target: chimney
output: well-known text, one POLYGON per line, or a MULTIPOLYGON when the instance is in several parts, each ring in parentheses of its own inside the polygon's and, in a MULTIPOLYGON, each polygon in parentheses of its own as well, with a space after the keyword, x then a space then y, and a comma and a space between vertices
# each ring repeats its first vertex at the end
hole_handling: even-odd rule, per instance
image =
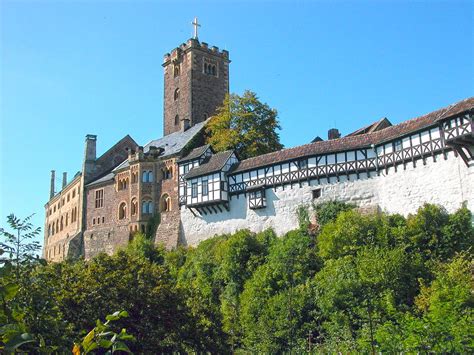
POLYGON ((85 161, 95 161, 96 159, 96 144, 97 136, 95 135, 88 134, 87 136, 86 134, 85 147, 85 161))
POLYGON ((328 140, 330 140, 337 139, 341 137, 341 135, 338 129, 334 128, 328 130, 328 140))
POLYGON ((67 172, 63 172, 62 186, 63 190, 64 188, 67 184, 67 172))
POLYGON ((50 192, 50 199, 54 197, 55 193, 55 170, 51 170, 51 175, 50 192))
POLYGON ((189 129, 190 127, 190 120, 186 118, 182 120, 182 127, 181 127, 183 132, 189 129))
POLYGON ((86 137, 85 142, 84 163, 83 168, 84 180, 87 182, 93 172, 94 172, 96 156, 96 144, 97 136, 89 134, 86 137))

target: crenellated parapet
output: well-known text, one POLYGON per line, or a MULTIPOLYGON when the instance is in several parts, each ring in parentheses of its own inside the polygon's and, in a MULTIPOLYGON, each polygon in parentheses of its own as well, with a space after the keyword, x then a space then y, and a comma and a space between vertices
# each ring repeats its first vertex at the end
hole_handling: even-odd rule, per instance
POLYGON ((188 52, 194 49, 202 52, 209 55, 213 56, 218 57, 230 63, 229 52, 226 50, 221 50, 216 46, 210 46, 205 42, 199 42, 199 40, 191 38, 191 39, 172 50, 170 53, 165 53, 162 66, 166 66, 172 62, 178 60, 183 54, 188 52))

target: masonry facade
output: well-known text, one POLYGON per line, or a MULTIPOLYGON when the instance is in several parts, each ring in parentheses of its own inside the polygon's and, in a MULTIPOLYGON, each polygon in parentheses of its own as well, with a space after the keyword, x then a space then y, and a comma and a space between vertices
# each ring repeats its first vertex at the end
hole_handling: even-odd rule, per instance
POLYGON ((182 245, 194 245, 217 234, 228 233, 244 228, 256 231, 272 227, 279 235, 297 227, 296 211, 299 206, 333 200, 348 201, 370 209, 405 214, 413 212, 425 202, 440 204, 451 212, 465 203, 474 210, 474 98, 469 98, 434 112, 394 125, 385 118, 342 137, 336 129, 330 130, 327 141, 318 137, 311 143, 241 161, 233 151, 215 152, 204 141, 205 124, 223 101, 229 89, 229 53, 193 38, 164 56, 164 102, 163 137, 140 146, 129 136, 124 137, 100 157, 96 156, 96 135, 86 135, 83 167, 69 183, 64 174, 61 191, 55 193, 55 172, 52 176, 50 199, 46 204, 44 256, 47 260, 56 261, 77 257, 90 258, 100 253, 112 253, 129 242, 136 232, 144 232, 169 249, 182 245))

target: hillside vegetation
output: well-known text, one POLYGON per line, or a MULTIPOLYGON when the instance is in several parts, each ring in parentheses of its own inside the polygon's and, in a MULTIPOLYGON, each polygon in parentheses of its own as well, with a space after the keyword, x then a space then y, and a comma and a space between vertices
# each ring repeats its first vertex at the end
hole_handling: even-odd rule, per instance
MULTIPOLYGON (((471 212, 465 207, 450 215, 435 205, 426 205, 413 215, 361 214, 350 206, 334 202, 316 207, 319 225, 310 224, 311 214, 306 208, 299 211, 301 227, 279 238, 270 230, 255 234, 245 230, 229 235, 221 235, 205 241, 195 248, 182 248, 169 252, 156 248, 145 236, 137 235, 128 247, 111 256, 101 255, 90 261, 79 260, 46 265, 34 260, 22 261, 19 274, 2 272, 2 293, 10 283, 18 289, 3 300, 0 322, 28 333, 35 340, 20 346, 22 350, 34 352, 41 347, 49 351, 71 352, 73 342, 78 342, 96 325, 96 320, 118 311, 126 311, 123 316, 111 317, 110 330, 118 334, 123 327, 132 337, 123 337, 130 350, 137 353, 184 352, 238 353, 325 352, 421 352, 472 353, 474 349, 473 284, 472 250, 474 235, 471 212)), ((4 325, 2 331, 4 342, 10 339, 4 325)))

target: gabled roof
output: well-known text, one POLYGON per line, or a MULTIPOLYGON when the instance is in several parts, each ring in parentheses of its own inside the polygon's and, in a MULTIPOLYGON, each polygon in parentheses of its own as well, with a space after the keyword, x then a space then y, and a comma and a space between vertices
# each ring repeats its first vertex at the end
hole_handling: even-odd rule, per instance
POLYGON ((189 171, 185 176, 186 179, 188 179, 213 173, 222 169, 226 163, 233 153, 232 149, 227 151, 221 152, 211 155, 208 160, 199 166, 189 171))
POLYGON ((347 135, 348 136, 360 135, 361 134, 374 132, 392 126, 392 123, 385 117, 365 127, 359 129, 347 135))
POLYGON ((211 146, 208 144, 193 149, 191 152, 182 158, 178 160, 178 163, 182 163, 184 162, 193 160, 198 158, 205 153, 205 151, 211 146))
POLYGON ((356 135, 352 135, 332 140, 316 142, 292 148, 285 149, 241 161, 233 170, 232 173, 240 172, 277 163, 313 155, 344 151, 360 148, 369 147, 373 144, 378 144, 401 137, 410 133, 415 132, 435 124, 439 121, 452 117, 465 112, 474 110, 474 96, 433 112, 427 114, 375 132, 356 135))

